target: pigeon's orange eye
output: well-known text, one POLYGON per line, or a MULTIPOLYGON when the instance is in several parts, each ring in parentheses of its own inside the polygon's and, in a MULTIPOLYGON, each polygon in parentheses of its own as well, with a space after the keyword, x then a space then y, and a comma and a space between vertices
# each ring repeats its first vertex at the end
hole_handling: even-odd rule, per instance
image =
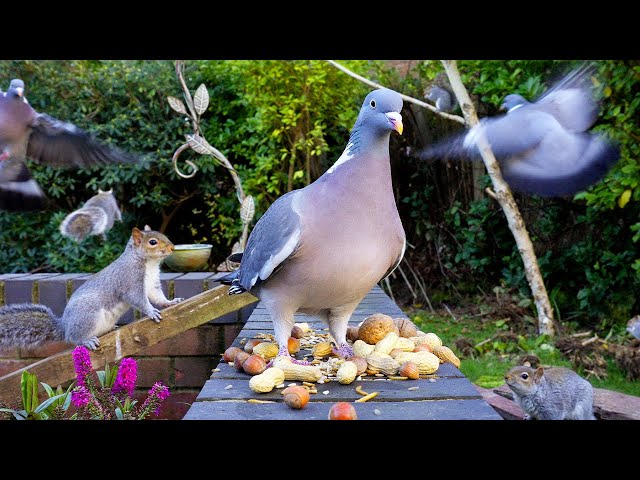
POLYGON ((376 108, 376 104, 375 100, 371 100, 370 103, 371 108, 376 108))

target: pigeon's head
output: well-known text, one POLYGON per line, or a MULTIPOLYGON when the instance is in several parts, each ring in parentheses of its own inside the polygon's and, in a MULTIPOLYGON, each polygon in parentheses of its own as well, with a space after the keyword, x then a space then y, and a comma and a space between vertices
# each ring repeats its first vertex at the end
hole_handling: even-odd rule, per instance
POLYGON ((403 105, 402 97, 396 92, 385 88, 381 88, 368 94, 364 101, 358 117, 357 124, 364 124, 371 128, 384 131, 394 130, 402 135, 403 129, 402 118, 400 112, 403 105))
POLYGON ((13 79, 10 83, 9 89, 7 93, 15 96, 22 97, 24 92, 24 83, 22 80, 18 79, 13 79))
POLYGON ((510 94, 505 97, 501 106, 499 110, 506 110, 508 114, 515 109, 520 107, 528 103, 529 103, 525 98, 520 95, 516 94, 510 94))

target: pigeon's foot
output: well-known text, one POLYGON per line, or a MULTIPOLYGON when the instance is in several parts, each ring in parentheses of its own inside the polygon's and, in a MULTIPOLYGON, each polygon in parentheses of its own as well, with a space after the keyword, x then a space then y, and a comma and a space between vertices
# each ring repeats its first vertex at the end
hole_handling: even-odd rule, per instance
POLYGON ((288 347, 284 346, 285 347, 280 347, 279 351, 276 357, 267 363, 267 368, 272 367, 275 360, 281 357, 285 357, 289 359, 293 363, 299 365, 310 365, 310 362, 302 360, 298 360, 293 357, 289 354, 288 347))
POLYGON ((333 353, 345 359, 350 357, 354 355, 354 353, 353 348, 349 345, 345 343, 340 345, 337 349, 335 348, 332 349, 333 353))

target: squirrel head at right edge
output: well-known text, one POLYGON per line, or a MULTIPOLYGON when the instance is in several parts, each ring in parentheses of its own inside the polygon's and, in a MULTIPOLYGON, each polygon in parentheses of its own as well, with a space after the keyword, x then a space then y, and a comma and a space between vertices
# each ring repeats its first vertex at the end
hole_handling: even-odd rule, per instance
POLYGON ((132 248, 141 253, 146 259, 163 259, 170 255, 173 251, 174 245, 169 239, 168 237, 161 233, 150 229, 146 224, 145 229, 141 230, 135 227, 132 230, 131 238, 129 243, 132 248))

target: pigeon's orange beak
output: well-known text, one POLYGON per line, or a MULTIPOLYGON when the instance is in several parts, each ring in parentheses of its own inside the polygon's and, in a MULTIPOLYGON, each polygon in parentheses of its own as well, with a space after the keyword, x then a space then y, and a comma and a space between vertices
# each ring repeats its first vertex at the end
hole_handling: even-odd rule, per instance
POLYGON ((19 87, 15 89, 19 97, 22 97, 23 95, 23 88, 19 87))
POLYGON ((394 112, 389 112, 384 115, 386 115, 393 126, 394 130, 398 132, 401 136, 403 132, 403 128, 402 117, 400 113, 394 112))

